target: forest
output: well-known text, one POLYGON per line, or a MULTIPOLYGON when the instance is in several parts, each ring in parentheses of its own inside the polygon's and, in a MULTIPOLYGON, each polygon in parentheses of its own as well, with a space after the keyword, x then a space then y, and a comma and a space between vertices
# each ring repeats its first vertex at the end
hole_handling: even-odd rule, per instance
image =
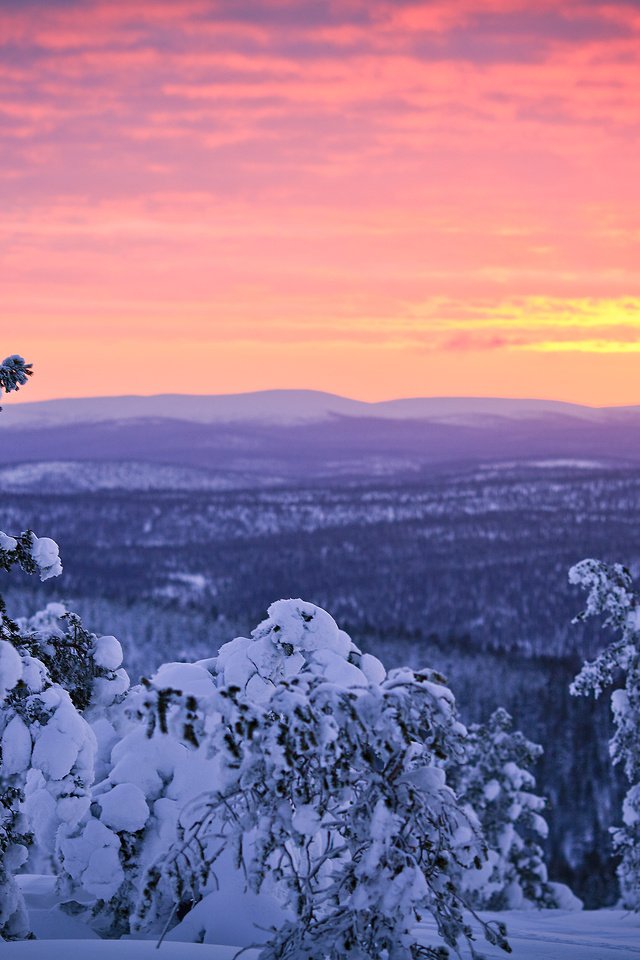
POLYGON ((515 725, 545 749, 535 769, 539 790, 550 798, 548 860, 553 878, 569 883, 589 907, 613 904, 617 895, 608 829, 622 800, 622 777, 611 770, 607 744, 612 729, 607 700, 579 700, 569 695, 569 684, 583 659, 602 645, 602 632, 591 624, 571 624, 583 599, 566 577, 570 566, 585 556, 624 560, 633 572, 639 569, 640 518, 635 507, 640 498, 640 471, 552 462, 494 464, 406 481, 366 481, 210 492, 175 490, 50 491, 8 492, 3 499, 5 529, 54 530, 65 559, 64 580, 41 583, 0 574, 4 595, 21 615, 60 598, 81 613, 92 630, 115 633, 123 643, 126 667, 135 679, 167 660, 211 657, 230 637, 247 634, 275 597, 303 597, 331 611, 343 628, 389 666, 434 666, 446 676, 466 722, 482 722, 500 705, 513 714, 515 725))

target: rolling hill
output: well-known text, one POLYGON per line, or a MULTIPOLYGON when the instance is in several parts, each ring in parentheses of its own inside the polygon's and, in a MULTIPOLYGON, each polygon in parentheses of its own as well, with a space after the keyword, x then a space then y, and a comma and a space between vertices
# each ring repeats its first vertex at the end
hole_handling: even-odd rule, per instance
MULTIPOLYGON (((8 403, 0 417, 0 465, 55 463, 59 466, 45 473, 48 478, 74 472, 58 465, 85 462, 100 486, 118 485, 111 468, 105 479, 105 464, 137 464, 126 471, 119 467, 122 486, 237 486, 330 478, 335 479, 413 475, 446 467, 515 460, 579 460, 631 465, 640 463, 640 407, 594 408, 552 401, 487 398, 417 398, 368 403, 314 391, 278 390, 244 394, 215 396, 164 395, 149 397, 116 397, 56 400, 32 403, 8 403), (180 473, 158 469, 158 465, 180 467, 180 473)), ((3 469, 0 475, 9 484, 12 474, 3 469)))

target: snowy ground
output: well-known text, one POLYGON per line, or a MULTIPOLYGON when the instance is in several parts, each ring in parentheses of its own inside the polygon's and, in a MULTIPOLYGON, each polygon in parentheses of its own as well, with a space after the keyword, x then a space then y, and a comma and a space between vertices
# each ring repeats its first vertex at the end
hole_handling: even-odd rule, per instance
MULTIPOLYGON (((640 916, 613 910, 576 912, 531 910, 494 915, 507 924, 514 960, 640 960, 640 916)), ((72 957, 102 960, 213 960, 232 960, 238 951, 238 946, 206 945, 165 941, 158 951, 154 942, 134 941, 106 941, 95 939, 95 935, 83 924, 62 914, 51 905, 50 878, 30 878, 27 893, 32 921, 38 940, 33 941, 2 944, 1 960, 61 960, 72 957)), ((501 950, 477 943, 490 959, 507 957, 501 950)), ((438 942, 429 924, 421 926, 426 944, 438 942)), ((242 953, 243 960, 255 960, 258 951, 246 950, 242 953)), ((247 943, 247 931, 243 930, 244 936, 237 939, 247 943)))
MULTIPOLYGON (((640 957, 640 917, 615 910, 581 911, 540 911, 530 910, 491 915, 506 923, 514 960, 633 960, 640 957)), ((503 951, 478 942, 478 946, 486 956, 494 958, 507 956, 503 951)), ((437 942, 426 934, 425 943, 437 942)))
MULTIPOLYGON (((238 947, 189 944, 164 943, 158 952, 154 943, 141 941, 120 941, 42 940, 3 944, 2 949, 3 960, 75 960, 137 960, 232 960, 238 952, 238 947)), ((256 957, 256 952, 244 951, 241 960, 251 960, 256 957)))

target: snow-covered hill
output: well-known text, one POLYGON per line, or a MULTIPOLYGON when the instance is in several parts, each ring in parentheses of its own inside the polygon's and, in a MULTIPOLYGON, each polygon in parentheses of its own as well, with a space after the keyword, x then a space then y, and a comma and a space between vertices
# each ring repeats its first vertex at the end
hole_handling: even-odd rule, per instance
POLYGON ((455 424, 471 424, 487 418, 536 419, 542 416, 554 415, 596 422, 611 417, 640 412, 640 408, 596 408, 548 400, 461 397, 410 398, 370 403, 313 390, 269 390, 250 393, 223 395, 181 395, 131 396, 65 399, 35 402, 23 402, 14 399, 6 403, 2 421, 4 427, 51 427, 81 423, 149 419, 170 419, 206 424, 217 424, 245 422, 284 425, 324 422, 338 416, 365 418, 369 417, 397 420, 414 419, 455 424))
POLYGON ((255 478, 241 474, 235 475, 231 473, 219 474, 214 471, 168 464, 131 461, 52 461, 28 462, 0 467, 0 489, 6 493, 77 492, 119 490, 142 491, 162 490, 201 491, 220 491, 255 485, 255 478))
POLYGON ((0 463, 15 468, 0 475, 0 487, 32 489, 39 469, 43 484, 58 486, 68 474, 71 489, 211 489, 313 479, 335 480, 365 477, 415 476, 423 470, 442 465, 521 460, 612 461, 617 464, 640 463, 640 407, 598 409, 550 401, 479 398, 423 398, 366 403, 317 391, 274 391, 224 396, 178 396, 90 398, 27 403, 8 402, 0 417, 0 463), (49 463, 49 469, 30 467, 25 471, 20 464, 49 463), (111 464, 110 470, 96 468, 96 463, 111 464), (69 463, 86 463, 84 470, 69 463))
POLYGON ((303 390, 274 390, 251 393, 226 395, 175 395, 99 397, 64 399, 36 402, 6 402, 2 423, 7 427, 48 427, 82 423, 93 423, 147 419, 166 419, 205 424, 248 422, 288 425, 323 421, 334 415, 356 416, 359 410, 370 406, 356 401, 320 392, 303 390))

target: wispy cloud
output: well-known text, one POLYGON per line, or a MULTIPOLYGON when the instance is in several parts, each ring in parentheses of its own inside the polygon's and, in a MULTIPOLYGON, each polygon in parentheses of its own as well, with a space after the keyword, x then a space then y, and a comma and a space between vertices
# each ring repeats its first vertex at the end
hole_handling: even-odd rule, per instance
MULTIPOLYGON (((271 351, 283 343, 310 360, 324 342, 351 361, 354 394, 425 392, 417 356, 438 353, 458 384, 470 357, 482 354, 486 393, 508 390, 513 363, 521 363, 522 392, 535 393, 536 355, 553 354, 566 365, 579 353, 601 356, 601 374, 613 398, 628 400, 636 388, 611 358, 638 352, 640 182, 637 176, 637 141, 640 123, 640 15, 636 2, 487 0, 316 3, 311 0, 38 0, 6 0, 0 22, 0 252, 2 328, 14 340, 44 343, 53 325, 70 350, 87 352, 98 340, 155 336, 179 353, 187 343, 228 344, 238 390, 249 386, 249 343, 271 351), (352 362, 358 343, 364 352, 391 350, 397 375, 383 387, 377 373, 352 362)), ((335 388, 340 378, 327 364, 324 387, 335 388)), ((29 394, 57 389, 43 377, 29 394)))

